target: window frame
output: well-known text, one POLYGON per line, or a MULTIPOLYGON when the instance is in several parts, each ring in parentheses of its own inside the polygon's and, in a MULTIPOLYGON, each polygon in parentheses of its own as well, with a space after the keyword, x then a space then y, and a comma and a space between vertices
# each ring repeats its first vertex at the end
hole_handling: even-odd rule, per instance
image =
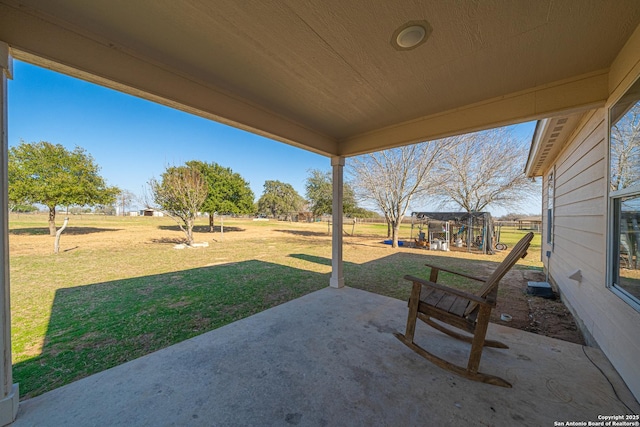
MULTIPOLYGON (((606 121, 607 125, 606 174, 607 233, 606 276, 606 287, 637 311, 640 311, 640 298, 633 296, 619 284, 620 270, 620 262, 621 206, 625 198, 632 197, 640 197, 640 183, 620 190, 611 190, 611 182, 612 158, 611 154, 612 146, 612 127, 614 123, 613 112, 631 92, 635 85, 640 85, 640 75, 616 101, 611 104, 607 110, 606 121)), ((617 123, 624 114, 619 114, 615 122, 617 123)), ((640 102, 640 96, 633 104, 640 102)))

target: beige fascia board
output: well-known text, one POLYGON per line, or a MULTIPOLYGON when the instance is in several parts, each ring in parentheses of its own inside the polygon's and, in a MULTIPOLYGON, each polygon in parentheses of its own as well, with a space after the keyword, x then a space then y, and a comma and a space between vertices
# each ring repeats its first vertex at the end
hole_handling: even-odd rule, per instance
POLYGON ((528 159, 525 168, 525 177, 532 178, 539 175, 532 170, 538 159, 538 154, 539 156, 542 137, 545 133, 548 126, 549 120, 547 119, 542 119, 537 122, 533 137, 531 146, 529 152, 528 159))
POLYGON ((608 96, 608 70, 601 70, 587 74, 499 97, 410 121, 346 139, 340 143, 340 154, 347 157, 399 146, 477 131, 559 115, 573 113, 603 106, 608 96))
POLYGON ((326 156, 337 156, 338 145, 336 140, 243 99, 234 96, 220 89, 186 77, 144 58, 137 57, 121 48, 104 41, 100 41, 19 9, 0 3, 0 40, 8 44, 15 59, 27 62, 193 114, 314 152, 326 156))
POLYGON ((590 109, 578 113, 557 115, 549 118, 538 121, 534 134, 524 174, 528 177, 542 176, 545 172, 558 156, 560 152, 566 148, 568 142, 573 141, 577 131, 586 116, 593 113, 594 109, 590 109), (542 165, 539 164, 542 158, 542 165), (559 123, 562 119, 563 124, 559 123))
POLYGON ((617 55, 610 68, 609 79, 609 89, 610 97, 606 107, 608 108, 616 102, 621 97, 640 75, 640 24, 617 55))

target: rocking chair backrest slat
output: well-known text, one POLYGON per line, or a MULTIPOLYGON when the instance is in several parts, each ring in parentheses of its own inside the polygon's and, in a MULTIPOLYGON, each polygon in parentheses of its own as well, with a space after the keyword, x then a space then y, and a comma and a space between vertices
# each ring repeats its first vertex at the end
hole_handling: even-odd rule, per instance
MULTIPOLYGON (((494 289, 497 288, 500 281, 509 270, 514 266, 517 261, 525 255, 527 250, 534 235, 532 232, 529 232, 515 245, 511 251, 489 277, 482 288, 474 294, 484 298, 494 289)), ((465 312, 465 316, 467 316, 477 308, 478 304, 476 303, 471 303, 465 312)))

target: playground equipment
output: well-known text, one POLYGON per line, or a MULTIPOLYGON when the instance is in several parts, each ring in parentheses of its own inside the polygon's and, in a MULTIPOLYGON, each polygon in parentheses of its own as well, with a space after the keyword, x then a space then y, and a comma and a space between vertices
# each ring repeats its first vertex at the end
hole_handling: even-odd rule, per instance
POLYGON ((498 224, 494 229, 494 235, 496 243, 495 244, 495 249, 499 251, 507 250, 508 246, 505 244, 500 242, 500 238, 501 230, 502 225, 498 224))
POLYGON ((461 212, 412 212, 411 237, 413 241, 414 228, 417 228, 416 246, 427 246, 433 250, 448 250, 453 247, 461 248, 466 247, 468 251, 480 251, 485 254, 494 254, 494 229, 491 214, 487 212, 475 212, 471 213, 461 212))

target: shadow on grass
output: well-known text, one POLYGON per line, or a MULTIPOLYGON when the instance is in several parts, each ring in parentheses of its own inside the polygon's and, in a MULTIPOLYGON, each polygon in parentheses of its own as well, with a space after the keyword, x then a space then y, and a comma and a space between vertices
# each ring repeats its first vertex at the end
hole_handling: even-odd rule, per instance
MULTIPOLYGON (((273 231, 294 235, 296 236, 311 237, 330 237, 332 232, 319 231, 297 230, 278 229, 273 231)), ((379 234, 358 233, 357 228, 352 236, 351 232, 351 228, 345 226, 343 230, 343 236, 346 238, 345 243, 349 243, 349 237, 364 238, 380 238, 379 234)))
POLYGON ((289 254, 291 255, 287 255, 290 257, 307 261, 312 262, 317 264, 330 266, 332 265, 332 261, 330 258, 314 256, 315 255, 301 254, 289 254))
MULTIPOLYGON (((29 398, 79 379, 131 360, 241 319, 328 286, 328 274, 257 260, 231 263, 56 290, 55 296, 41 354, 15 364, 13 371, 15 381, 20 383, 22 399, 29 398)), ((425 253, 401 252, 360 264, 351 262, 344 262, 344 275, 347 286, 407 301, 411 290, 411 283, 403 278, 406 274, 429 278, 429 270, 423 264, 432 263, 479 276, 496 266, 497 262, 481 261, 432 255, 425 253)), ((331 259, 307 254, 291 254, 290 257, 326 266, 331 265, 331 259)), ((440 283, 458 286, 457 277, 443 272, 440 277, 440 283)))
MULTIPOLYGON (((69 226, 63 231, 63 235, 84 235, 97 233, 108 232, 120 231, 122 229, 110 228, 86 227, 77 227, 69 226)), ((15 235, 49 235, 49 227, 35 227, 33 228, 25 228, 11 229, 8 234, 15 235)))
POLYGON ((298 236, 311 237, 318 236, 326 237, 330 236, 330 234, 326 232, 309 231, 303 230, 294 230, 279 229, 274 231, 298 236))
POLYGON ((326 274, 255 260, 219 265, 69 288, 57 289, 41 354, 13 365, 14 380, 20 384, 21 398, 26 399, 203 333, 212 330, 325 287, 329 281, 326 274))
MULTIPOLYGON (((197 225, 193 227, 193 232, 202 233, 210 233, 212 234, 221 232, 221 226, 214 226, 214 232, 212 233, 208 225, 197 225)), ((161 225, 157 227, 162 230, 183 232, 178 225, 161 225)), ((233 232, 242 232, 247 230, 239 227, 229 226, 224 226, 224 233, 233 232)))
MULTIPOLYGON (((472 260, 465 258, 449 257, 441 255, 433 255, 430 251, 418 252, 399 252, 361 264, 344 261, 343 269, 345 282, 351 287, 403 300, 408 300, 411 289, 411 283, 404 279, 405 274, 429 279, 430 270, 424 263, 442 266, 442 267, 480 277, 488 277, 493 270, 497 267, 500 261, 472 260)), ((439 283, 458 287, 463 290, 470 291, 477 289, 477 283, 446 272, 440 272, 439 283)), ((331 266, 332 262, 330 258, 304 254, 289 254, 290 257, 326 266, 331 266)))
POLYGON ((165 237, 161 238, 154 238, 149 240, 153 243, 174 245, 179 244, 183 244, 186 242, 186 238, 168 238, 165 237))

